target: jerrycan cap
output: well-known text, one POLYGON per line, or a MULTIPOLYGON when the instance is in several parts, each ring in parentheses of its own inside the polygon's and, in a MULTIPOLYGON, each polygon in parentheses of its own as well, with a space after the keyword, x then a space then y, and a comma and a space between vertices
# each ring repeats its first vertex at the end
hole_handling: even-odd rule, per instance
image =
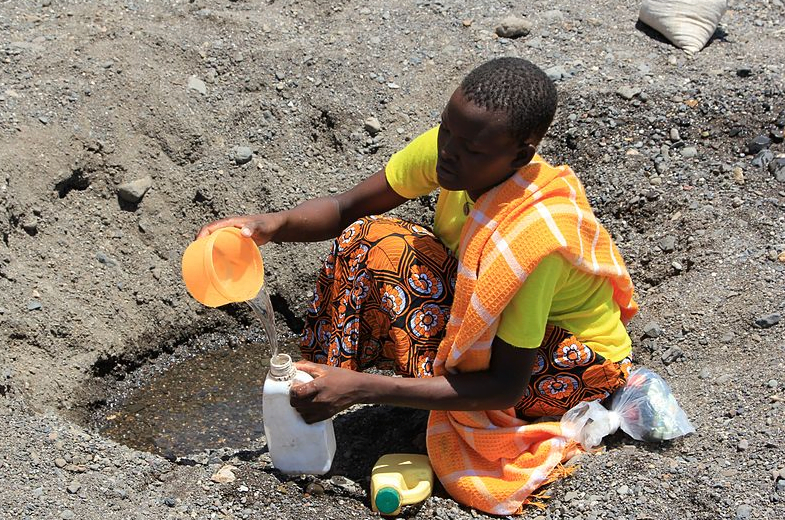
POLYGON ((398 491, 391 487, 383 487, 376 492, 375 503, 379 512, 383 514, 392 514, 401 506, 401 497, 398 491))

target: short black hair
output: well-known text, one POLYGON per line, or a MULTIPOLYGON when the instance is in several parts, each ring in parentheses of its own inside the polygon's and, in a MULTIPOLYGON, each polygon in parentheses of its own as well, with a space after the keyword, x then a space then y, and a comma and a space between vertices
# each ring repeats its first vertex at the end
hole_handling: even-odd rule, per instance
POLYGON ((513 57, 504 57, 491 60, 472 70, 461 83, 460 88, 466 99, 487 110, 499 110, 508 113, 510 129, 520 142, 530 142, 533 137, 536 145, 545 135, 555 115, 557 104, 557 93, 553 81, 538 67, 526 59, 513 57))

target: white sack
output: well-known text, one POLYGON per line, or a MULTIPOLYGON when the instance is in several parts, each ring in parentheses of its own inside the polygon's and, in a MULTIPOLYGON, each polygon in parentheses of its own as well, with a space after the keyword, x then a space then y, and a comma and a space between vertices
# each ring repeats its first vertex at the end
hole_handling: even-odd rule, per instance
POLYGON ((722 16, 727 8, 727 0, 643 0, 639 14, 640 21, 658 31, 676 46, 691 54, 695 53, 701 50, 713 35, 722 16))

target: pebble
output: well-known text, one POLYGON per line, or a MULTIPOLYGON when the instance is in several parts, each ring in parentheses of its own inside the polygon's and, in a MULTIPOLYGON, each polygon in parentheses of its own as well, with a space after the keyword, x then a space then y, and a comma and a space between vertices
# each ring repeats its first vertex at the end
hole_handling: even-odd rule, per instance
POLYGON ((767 383, 767 387, 771 389, 773 389, 777 388, 778 384, 778 381, 774 379, 770 379, 767 383))
POLYGON ((643 328, 643 336, 647 338, 656 338, 662 335, 664 331, 660 325, 655 321, 649 321, 643 328))
POLYGON ((78 493, 81 488, 81 484, 77 481, 73 481, 67 486, 67 490, 69 494, 74 494, 78 493))
POLYGON ((781 129, 771 129, 770 134, 771 140, 775 143, 779 144, 783 142, 784 139, 785 141, 785 136, 783 130, 781 129))
POLYGON ((130 203, 139 203, 147 192, 151 188, 153 180, 150 175, 144 177, 118 186, 117 191, 118 196, 123 200, 130 203))
POLYGON ((618 95, 627 100, 631 100, 642 92, 640 88, 629 86, 621 86, 616 92, 618 95))
POLYGON ((681 155, 686 158, 692 158, 697 156, 698 154, 697 148, 693 146, 686 146, 680 150, 681 155))
POLYGON ((765 148, 769 147, 771 143, 771 139, 764 135, 759 135, 751 140, 747 143, 748 155, 754 155, 756 154, 765 148))
POLYGON ((193 90, 203 95, 205 95, 207 92, 206 84, 201 80, 194 76, 188 78, 187 87, 189 90, 193 90))
POLYGON ((31 311, 35 310, 39 310, 43 307, 42 306, 41 302, 36 300, 31 300, 27 305, 27 310, 31 311))
POLYGON ((660 240, 658 245, 663 252, 669 253, 674 251, 676 246, 676 238, 671 235, 667 235, 660 240))
POLYGON ((681 140, 680 134, 678 128, 675 128, 675 127, 670 129, 669 137, 672 142, 677 142, 681 140))
POLYGON ((224 465, 214 474, 210 478, 211 481, 222 484, 234 482, 237 479, 233 471, 238 469, 236 467, 229 465, 224 465))
POLYGON ((750 518, 752 511, 752 506, 745 504, 743 504, 737 507, 736 514, 736 520, 746 520, 750 518))
POLYGON ((661 360, 666 366, 671 364, 683 356, 683 352, 681 348, 677 346, 672 346, 665 351, 661 356, 661 360))
POLYGON ((63 468, 67 463, 67 461, 65 459, 61 458, 56 458, 54 461, 55 466, 59 468, 63 468))
POLYGON ((738 443, 737 447, 737 451, 746 451, 749 447, 749 442, 747 439, 743 439, 738 443))
POLYGON ((738 68, 737 67, 736 74, 737 76, 742 78, 746 78, 751 76, 753 72, 751 67, 746 65, 738 68))
POLYGON ((96 255, 96 259, 97 259, 99 263, 106 265, 109 267, 114 267, 118 264, 116 261, 108 256, 104 253, 99 251, 96 255))
POLYGON ((60 517, 63 520, 73 520, 75 517, 75 513, 68 509, 66 509, 61 512, 60 517))
POLYGON ((630 494, 630 490, 628 486, 626 484, 622 484, 617 490, 618 495, 626 495, 630 494))
POLYGON ((378 118, 372 116, 364 120, 364 129, 371 137, 375 136, 382 130, 382 126, 378 118))
POLYGON ((253 156, 253 152, 251 148, 247 146, 234 146, 232 153, 232 157, 234 161, 237 165, 241 165, 250 162, 253 156))
POLYGON ((559 66, 555 66, 549 68, 544 71, 551 81, 558 81, 569 77, 570 75, 563 67, 559 66))
POLYGON ((772 151, 768 149, 765 149, 758 152, 752 160, 751 163, 753 166, 761 168, 766 168, 770 162, 774 159, 774 155, 772 151))
POLYGON ((324 486, 320 484, 315 482, 310 482, 306 487, 305 492, 310 495, 317 496, 324 496, 325 492, 324 486))
POLYGON ((498 36, 512 39, 527 36, 531 31, 532 23, 525 19, 515 16, 508 16, 501 20, 495 31, 498 36))
POLYGON ((759 317, 755 321, 755 325, 760 328, 769 328, 779 323, 781 316, 779 313, 773 313, 759 317))
POLYGON ((732 172, 733 178, 735 183, 739 185, 744 185, 745 183, 745 179, 744 174, 742 168, 739 167, 735 167, 732 172))
POLYGON ((773 174, 779 182, 785 182, 785 157, 778 157, 769 162, 768 167, 769 172, 773 174))
POLYGON ((698 377, 703 380, 707 379, 711 376, 711 372, 709 368, 707 367, 703 367, 700 371, 698 377))

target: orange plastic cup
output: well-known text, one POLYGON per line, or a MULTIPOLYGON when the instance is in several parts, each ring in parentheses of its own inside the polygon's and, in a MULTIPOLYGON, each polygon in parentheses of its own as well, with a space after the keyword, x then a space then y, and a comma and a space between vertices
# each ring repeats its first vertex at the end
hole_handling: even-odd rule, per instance
POLYGON ((264 271, 260 250, 251 238, 242 236, 241 231, 233 227, 219 229, 206 236, 192 242, 185 251, 182 258, 182 274, 187 290, 198 302, 210 307, 216 307, 229 303, 246 301, 256 297, 264 282, 264 271))

